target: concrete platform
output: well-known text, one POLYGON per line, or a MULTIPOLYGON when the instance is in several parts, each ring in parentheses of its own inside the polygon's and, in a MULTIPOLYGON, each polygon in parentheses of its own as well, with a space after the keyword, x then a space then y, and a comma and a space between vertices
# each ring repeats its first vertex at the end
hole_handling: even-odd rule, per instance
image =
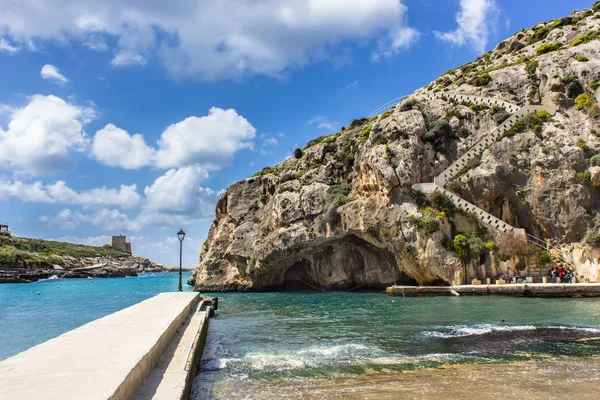
POLYGON ((193 381, 198 369, 207 335, 209 320, 209 311, 202 311, 205 301, 201 301, 197 308, 188 315, 184 323, 175 335, 150 373, 136 394, 133 400, 179 400, 188 399, 193 381))
POLYGON ((199 293, 164 293, 120 311, 89 323, 10 358, 0 363, 0 399, 42 399, 53 400, 84 399, 88 400, 129 399, 133 397, 191 311, 195 309, 200 298, 199 293))
POLYGON ((396 286, 388 287, 386 291, 387 295, 392 296, 404 297, 427 296, 456 296, 452 292, 462 295, 501 295, 527 297, 600 297, 600 283, 547 284, 539 283, 533 283, 531 284, 471 285, 443 286, 396 286))

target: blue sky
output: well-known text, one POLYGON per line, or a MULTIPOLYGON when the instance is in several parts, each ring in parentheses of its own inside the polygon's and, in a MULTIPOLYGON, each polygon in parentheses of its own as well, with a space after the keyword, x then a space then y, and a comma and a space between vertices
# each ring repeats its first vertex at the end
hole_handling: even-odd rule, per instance
POLYGON ((182 226, 186 233, 184 265, 196 266, 199 248, 214 218, 214 202, 228 185, 287 158, 293 149, 320 135, 335 132, 355 118, 364 117, 388 101, 408 94, 446 71, 474 59, 517 31, 592 5, 593 1, 505 0, 217 0, 165 2, 156 0, 93 1, 87 0, 0 2, 0 162, 0 223, 8 223, 17 235, 70 241, 98 245, 107 243, 110 234, 125 234, 132 238, 134 253, 174 266, 178 261, 176 233, 182 226))

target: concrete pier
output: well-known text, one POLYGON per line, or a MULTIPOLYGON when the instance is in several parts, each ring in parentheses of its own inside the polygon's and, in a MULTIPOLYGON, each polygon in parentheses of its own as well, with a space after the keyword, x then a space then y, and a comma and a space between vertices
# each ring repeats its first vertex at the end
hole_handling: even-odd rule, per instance
MULTIPOLYGON (((197 327, 203 316, 190 315, 196 311, 200 297, 198 293, 164 293, 120 311, 89 323, 10 358, 0 362, 0 399, 44 399, 53 400, 84 399, 89 400, 132 399, 165 351, 172 343, 177 332, 182 326, 189 317, 189 327, 197 327)), ((186 355, 189 347, 184 345, 186 355)))
POLYGON ((388 296, 408 297, 431 296, 476 295, 500 295, 526 297, 600 297, 600 283, 546 284, 533 283, 529 284, 508 284, 474 285, 438 286, 396 286, 388 287, 386 291, 388 296))

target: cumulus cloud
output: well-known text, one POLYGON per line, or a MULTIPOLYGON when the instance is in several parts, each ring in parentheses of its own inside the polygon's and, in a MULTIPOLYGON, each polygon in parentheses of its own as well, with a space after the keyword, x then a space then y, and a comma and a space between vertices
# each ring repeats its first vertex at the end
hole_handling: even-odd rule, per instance
POLYGON ((193 116, 171 125, 165 129, 160 138, 156 149, 149 147, 140 134, 130 135, 125 131, 110 124, 95 134, 92 146, 92 152, 96 159, 108 165, 131 169, 135 169, 148 165, 155 165, 161 168, 173 168, 194 165, 199 165, 205 170, 217 169, 225 163, 233 154, 239 150, 252 147, 252 141, 256 134, 256 129, 242 116, 232 109, 227 110, 212 107, 207 116, 198 117, 193 116))
POLYGON ((470 45, 476 51, 480 53, 484 52, 488 42, 490 30, 496 27, 499 10, 495 0, 460 0, 461 9, 455 18, 458 25, 456 30, 444 33, 436 31, 434 33, 438 38, 458 46, 470 45))
POLYGON ((143 136, 139 134, 129 135, 128 132, 113 125, 113 124, 109 124, 95 133, 92 145, 92 153, 98 161, 110 166, 118 166, 128 169, 137 169, 150 164, 155 152, 145 142, 143 136))
POLYGON ((88 140, 83 128, 94 116, 94 112, 91 108, 83 107, 68 103, 60 98, 55 96, 34 95, 26 106, 11 110, 11 118, 6 131, 0 129, 0 166, 18 172, 34 175, 46 175, 61 170, 67 169, 70 165, 69 153, 73 151, 84 151, 88 144, 88 140))
POLYGON ((20 199, 25 202, 48 203, 54 203, 55 201, 47 192, 41 180, 31 184, 24 183, 20 181, 0 181, 0 199, 5 199, 9 197, 15 197, 20 199))
MULTIPOLYGON (((39 182, 29 186, 21 184, 21 193, 30 193, 31 201, 42 201, 48 203, 79 204, 87 208, 94 207, 92 211, 75 211, 67 207, 54 216, 41 216, 40 221, 58 226, 63 229, 75 229, 82 225, 91 225, 109 231, 117 230, 126 231, 135 231, 149 227, 170 227, 181 224, 185 225, 214 217, 215 203, 223 192, 200 186, 201 182, 208 177, 208 173, 199 166, 190 166, 178 169, 172 169, 156 179, 154 183, 144 189, 145 198, 141 198, 137 193, 135 185, 121 187, 118 191, 114 189, 95 189, 78 193, 70 189, 61 181, 51 185, 43 185, 39 182), (133 208, 139 206, 140 212, 133 217, 115 209, 108 209, 113 206, 121 208, 133 208)), ((0 190, 6 189, 0 181, 0 190)))
POLYGON ((26 202, 67 204, 80 205, 87 208, 94 207, 100 207, 115 206, 121 208, 135 208, 139 206, 142 200, 140 195, 138 194, 136 185, 120 185, 119 189, 109 189, 105 187, 99 188, 95 188, 78 192, 67 186, 64 181, 60 181, 50 184, 45 184, 40 181, 32 183, 25 183, 18 180, 12 181, 0 181, 0 199, 10 197, 14 197, 26 202))
POLYGON ((33 38, 39 40, 78 41, 93 49, 103 50, 116 40, 112 64, 116 66, 146 63, 149 58, 158 57, 169 72, 176 77, 198 77, 207 81, 255 74, 277 76, 314 62, 329 60, 334 63, 347 57, 343 50, 353 43, 371 43, 373 47, 372 59, 392 55, 412 44, 419 34, 407 24, 407 7, 399 0, 330 0, 326 1, 304 0, 258 0, 250 2, 243 0, 183 0, 175 3, 167 2, 126 0, 118 2, 103 2, 88 0, 64 0, 57 6, 56 1, 21 0, 4 5, 3 12, 0 16, 0 25, 9 37, 18 42, 33 38))
POLYGON ((58 84, 62 85, 68 82, 67 78, 59 72, 58 68, 49 64, 45 64, 42 68, 40 73, 42 78, 50 80, 58 84))
POLYGON ((196 212, 198 208, 198 200, 202 191, 209 190, 199 187, 200 182, 204 179, 208 177, 208 173, 200 167, 196 166, 191 166, 178 169, 172 169, 168 171, 162 176, 157 179, 151 186, 145 188, 144 192, 146 196, 146 200, 145 209, 149 211, 162 212, 190 215, 196 212))

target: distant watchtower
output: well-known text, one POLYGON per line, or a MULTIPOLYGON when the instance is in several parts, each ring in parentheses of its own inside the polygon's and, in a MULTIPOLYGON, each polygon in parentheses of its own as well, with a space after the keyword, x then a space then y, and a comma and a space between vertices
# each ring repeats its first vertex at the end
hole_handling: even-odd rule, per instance
POLYGON ((126 241, 126 236, 120 235, 118 236, 111 236, 109 246, 112 248, 129 254, 132 255, 132 250, 131 243, 126 241))
POLYGON ((9 231, 9 226, 4 224, 0 224, 0 236, 5 236, 12 237, 12 234, 10 230, 9 231))

